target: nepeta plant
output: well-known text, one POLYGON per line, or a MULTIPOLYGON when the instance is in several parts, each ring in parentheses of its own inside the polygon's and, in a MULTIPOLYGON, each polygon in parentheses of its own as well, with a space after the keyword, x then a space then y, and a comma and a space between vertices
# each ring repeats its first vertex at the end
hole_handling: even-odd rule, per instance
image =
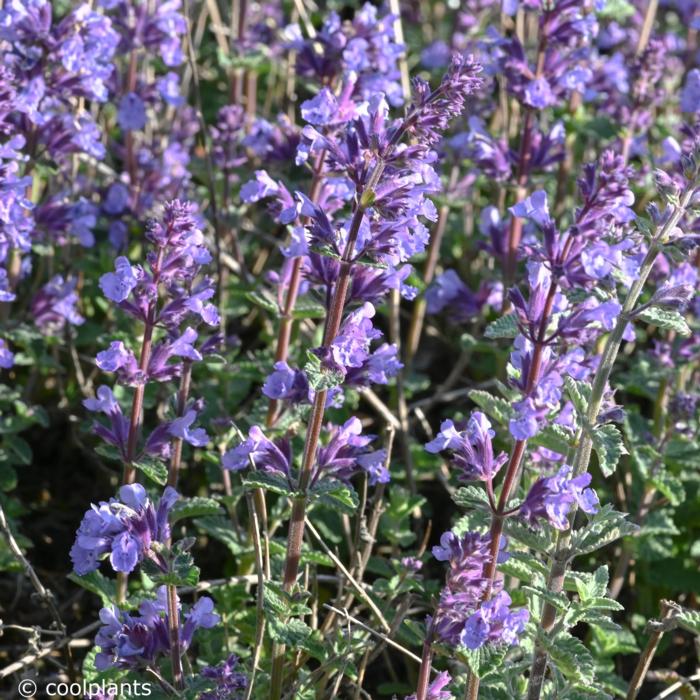
POLYGON ((698 462, 700 352, 697 245, 700 228, 700 10, 694 2, 531 0, 314 5, 307 2, 10 1, 0 11, 0 570, 12 572, 2 630, 2 676, 20 694, 28 680, 47 692, 51 681, 105 699, 146 683, 153 697, 195 700, 345 698, 589 700, 696 693, 698 462))

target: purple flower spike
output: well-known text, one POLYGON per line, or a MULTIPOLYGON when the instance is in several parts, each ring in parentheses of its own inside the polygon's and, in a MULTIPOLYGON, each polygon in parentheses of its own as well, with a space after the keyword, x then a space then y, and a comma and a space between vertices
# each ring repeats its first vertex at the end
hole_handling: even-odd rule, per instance
POLYGON ((555 476, 542 478, 535 482, 528 493, 519 511, 519 516, 534 527, 538 526, 541 520, 549 522, 553 527, 562 530, 568 529, 569 525, 567 516, 572 506, 576 503, 585 513, 592 514, 597 512, 599 502, 594 490, 588 488, 592 477, 588 472, 568 480, 572 468, 564 464, 555 476))
MULTIPOLYGON (((171 653, 171 637, 169 633, 169 617, 166 588, 162 585, 157 591, 157 599, 145 601, 141 604, 137 613, 123 611, 114 606, 100 610, 100 619, 102 623, 94 642, 100 649, 95 659, 95 666, 100 672, 113 668, 137 670, 153 667, 171 653)), ((196 628, 211 628, 218 624, 220 616, 213 612, 214 607, 212 599, 205 596, 199 599, 179 623, 182 631, 180 638, 181 655, 190 647, 196 628)), ((181 607, 178 600, 176 606, 178 616, 182 616, 181 607)))
POLYGON ((523 632, 529 619, 529 613, 524 607, 514 611, 510 611, 511 598, 505 591, 501 591, 491 599, 483 604, 466 622, 461 639, 462 643, 469 649, 477 649, 486 644, 505 644, 512 645, 517 644, 519 635, 523 632))

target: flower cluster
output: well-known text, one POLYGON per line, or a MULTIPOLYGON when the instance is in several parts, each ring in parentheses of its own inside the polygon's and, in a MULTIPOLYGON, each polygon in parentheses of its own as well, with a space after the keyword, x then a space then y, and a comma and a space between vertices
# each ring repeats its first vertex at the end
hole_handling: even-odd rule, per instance
MULTIPOLYGON (((527 609, 510 610, 511 599, 509 595, 500 589, 501 583, 497 581, 491 585, 485 571, 491 559, 491 542, 489 537, 470 531, 460 537, 451 532, 445 532, 440 539, 440 545, 433 548, 434 557, 449 564, 447 578, 434 616, 429 622, 429 628, 441 640, 453 646, 463 645, 470 649, 477 649, 486 644, 516 644, 529 618, 527 609)), ((505 541, 501 541, 496 560, 500 563, 506 560, 505 541)))
MULTIPOLYGON (((386 451, 381 449, 373 451, 368 448, 375 436, 363 435, 360 421, 356 418, 350 418, 341 426, 329 424, 327 428, 327 443, 319 448, 312 474, 311 485, 324 476, 329 476, 346 481, 359 472, 365 472, 368 476, 370 484, 387 483, 390 477, 386 464, 386 451)), ((225 453, 222 459, 223 468, 238 471, 251 467, 261 471, 276 474, 287 479, 292 488, 293 457, 290 442, 286 437, 273 441, 266 437, 260 427, 254 425, 250 430, 247 438, 237 446, 225 453)))
MULTIPOLYGON (((100 672, 111 668, 136 669, 157 668, 158 662, 171 653, 171 644, 169 631, 169 613, 166 601, 166 590, 163 586, 158 589, 156 599, 141 602, 137 615, 123 610, 115 606, 102 608, 100 615, 101 626, 95 638, 95 643, 100 649, 95 658, 95 666, 100 672)), ((178 615, 182 617, 179 639, 181 654, 190 647, 195 631, 199 628, 208 629, 219 623, 219 617, 214 611, 213 601, 207 597, 203 597, 183 615, 178 601, 178 615)))
POLYGON ((119 491, 119 498, 93 505, 86 513, 77 532, 76 539, 70 554, 76 574, 84 575, 97 569, 103 556, 109 553, 109 560, 114 571, 129 573, 145 558, 149 558, 163 569, 165 565, 156 545, 163 545, 171 535, 167 516, 180 495, 173 489, 167 486, 156 508, 141 484, 123 485, 119 491))

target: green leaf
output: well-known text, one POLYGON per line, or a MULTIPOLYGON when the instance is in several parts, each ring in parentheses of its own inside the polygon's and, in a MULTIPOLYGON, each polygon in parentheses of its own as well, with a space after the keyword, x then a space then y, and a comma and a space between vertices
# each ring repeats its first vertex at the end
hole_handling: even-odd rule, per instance
POLYGON ((269 292, 250 291, 245 293, 245 298, 262 308, 275 315, 279 314, 279 308, 275 300, 269 292))
POLYGON ((488 505, 488 497, 486 491, 482 488, 471 485, 464 487, 460 487, 452 496, 454 502, 459 506, 470 509, 481 508, 488 505))
POLYGON ((579 416, 585 416, 587 412, 591 394, 591 388, 589 384, 585 382, 576 380, 569 376, 565 376, 564 381, 567 392, 579 416))
POLYGON ((628 453, 623 443, 622 435, 616 426, 609 424, 599 425, 594 427, 591 433, 591 437, 594 449, 598 457, 599 465, 604 476, 609 477, 615 470, 621 456, 628 453))
POLYGON ((10 461, 15 464, 28 465, 32 463, 32 450, 28 443, 22 438, 13 434, 9 434, 4 436, 3 445, 7 451, 10 461))
POLYGON ((322 661, 326 658, 327 654, 319 630, 313 630, 301 620, 296 618, 286 620, 276 615, 267 615, 269 635, 273 640, 279 642, 296 651, 305 651, 315 658, 322 661))
POLYGON ((271 472, 265 472, 257 470, 250 470, 243 481, 244 485, 249 488, 261 488, 268 491, 285 495, 291 495, 291 491, 290 486, 287 480, 283 475, 271 472))
POLYGON ((526 592, 528 592, 540 599, 547 602, 560 611, 564 611, 568 609, 570 605, 570 602, 567 595, 562 592, 557 593, 550 591, 543 587, 527 585, 521 587, 526 592))
POLYGON ((194 565, 194 561, 192 555, 189 551, 178 551, 179 542, 175 544, 172 554, 174 555, 169 566, 169 571, 163 572, 152 560, 147 558, 143 560, 141 565, 142 569, 153 582, 158 585, 187 586, 193 586, 197 584, 199 580, 199 568, 194 565))
POLYGON ((214 517, 206 517, 195 519, 194 524, 210 536, 226 545, 234 556, 238 556, 246 549, 240 542, 229 520, 222 516, 216 516, 214 517))
POLYGON ((103 606, 109 606, 113 604, 116 599, 116 585, 115 581, 108 579, 99 571, 93 571, 85 575, 80 576, 75 573, 68 574, 69 579, 83 588, 99 596, 103 606))
POLYGON ((470 399, 486 412, 490 416, 496 420, 501 425, 506 425, 513 414, 513 409, 510 403, 483 390, 473 390, 468 393, 470 399))
POLYGON ((638 318, 661 329, 674 331, 682 336, 689 336, 691 331, 683 316, 676 310, 662 308, 657 306, 651 306, 639 313, 638 318))
POLYGON ((171 510, 170 521, 172 523, 185 518, 197 517, 221 514, 221 506, 219 502, 213 499, 204 497, 191 497, 189 498, 182 498, 177 501, 171 510))
POLYGON ((529 583, 544 582, 547 572, 547 567, 528 553, 513 551, 505 562, 499 564, 498 570, 507 575, 529 583))
POLYGON ((322 365, 320 358, 312 352, 308 350, 307 355, 308 360, 304 367, 304 371, 308 378, 310 386, 317 392, 330 389, 341 385, 344 380, 343 374, 339 371, 333 370, 322 365))
POLYGON ((679 478, 669 472, 665 468, 655 474, 651 481, 654 487, 668 499, 671 505, 676 506, 681 504, 685 499, 686 493, 683 484, 679 478))
POLYGON ((621 22, 627 19, 635 13, 634 5, 627 0, 607 0, 607 1, 602 9, 596 13, 599 17, 614 20, 618 22, 621 22))
POLYGON ((527 547, 544 554, 548 553, 552 548, 554 544, 554 540, 552 536, 543 529, 534 530, 528 527, 515 518, 507 518, 505 528, 506 535, 511 538, 527 547))
POLYGON ((357 509, 359 505, 359 498, 355 490, 350 484, 346 484, 335 479, 328 478, 319 481, 314 485, 310 491, 311 499, 328 506, 333 509, 349 514, 353 514, 357 509))
POLYGON ((293 317, 296 319, 320 319, 325 317, 327 313, 326 307, 317 302, 307 298, 297 299, 297 301, 293 311, 293 317))
POLYGON ((544 647, 549 654, 551 661, 564 676, 571 681, 589 684, 593 683, 595 676, 595 665, 593 657, 581 641, 566 632, 561 632, 553 639, 546 635, 541 638, 544 647))
POLYGON ((636 533, 639 528, 627 519, 627 514, 614 511, 611 505, 607 504, 596 513, 586 525, 574 533, 572 539, 572 549, 578 555, 595 551, 622 537, 636 533))
POLYGON ((501 645, 495 646, 489 645, 485 645, 478 649, 472 650, 460 645, 458 650, 458 654, 465 662, 473 674, 482 680, 492 673, 498 671, 501 667, 508 649, 508 645, 501 645))
POLYGON ((566 455, 574 446, 574 434, 567 428, 557 424, 550 424, 530 439, 530 444, 543 447, 563 455, 566 455))
POLYGON ((700 611, 694 610, 684 609, 679 613, 677 614, 676 619, 681 627, 697 635, 700 635, 700 611))
POLYGON ((165 464, 158 460, 150 458, 145 458, 138 462, 134 462, 133 466, 144 473, 148 478, 160 485, 166 485, 168 474, 168 470, 165 464))
POLYGON ((502 338, 515 338, 519 333, 516 314, 510 313, 499 318, 488 324, 484 333, 485 337, 493 339, 502 338))

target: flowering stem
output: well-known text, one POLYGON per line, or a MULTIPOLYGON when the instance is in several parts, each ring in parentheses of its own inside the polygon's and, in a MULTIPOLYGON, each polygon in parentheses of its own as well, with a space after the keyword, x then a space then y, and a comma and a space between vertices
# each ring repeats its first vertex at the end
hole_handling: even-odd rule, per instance
MULTIPOLYGON (((133 463, 136 453, 136 445, 142 422, 143 414, 143 404, 146 382, 142 380, 135 388, 132 404, 127 442, 127 450, 122 482, 124 484, 132 484, 135 479, 135 470, 133 463)), ((139 362, 139 370, 145 376, 150 361, 156 318, 157 298, 150 302, 146 318, 139 362)), ((164 254, 164 248, 160 247, 153 269, 153 285, 157 290, 164 254)))
POLYGON ((421 661, 415 696, 417 700, 426 700, 430 678, 433 654, 433 636, 432 632, 428 631, 423 646, 421 661))
POLYGON ((179 690, 184 689, 184 684, 180 644, 179 621, 179 616, 176 587, 168 584, 167 589, 168 617, 168 622, 173 680, 175 687, 179 690))
MULTIPOLYGON (((625 330, 659 252, 661 243, 665 242, 668 235, 677 225, 695 193, 695 186, 689 186, 684 193, 679 204, 673 206, 670 216, 657 232, 650 244, 637 278, 630 288, 615 326, 608 338, 592 386, 591 395, 585 418, 586 425, 592 427, 596 424, 610 375, 622 342, 625 330)), ((574 503, 569 514, 569 528, 558 537, 547 581, 548 590, 555 593, 562 592, 566 571, 573 556, 569 549, 571 538, 571 528, 577 509, 574 503)), ((541 694, 547 663, 547 652, 541 645, 536 644, 529 682, 528 700, 539 700, 541 694)), ((575 478, 588 470, 593 445, 590 430, 581 431, 572 467, 575 478)), ((550 631, 556 620, 556 608, 545 601, 540 625, 545 632, 550 631)))
MULTIPOLYGON (((275 355, 275 362, 283 362, 287 360, 294 318, 293 314, 297 299, 302 276, 302 269, 303 257, 294 258, 291 276, 280 320, 275 355)), ((309 194, 310 202, 317 203, 323 182, 323 164, 325 157, 325 150, 318 155, 314 165, 313 176, 309 194)), ((266 420, 266 425, 269 429, 276 423, 278 402, 270 398, 266 420)))
MULTIPOLYGON (((287 549, 283 579, 284 590, 290 592, 297 579, 305 526, 307 491, 311 481, 325 410, 327 390, 318 390, 315 396, 307 431, 297 492, 293 499, 291 516, 288 530, 287 549)), ((357 199, 344 252, 340 264, 339 276, 334 288, 324 334, 323 346, 328 347, 338 335, 349 288, 353 253, 365 211, 369 204, 373 190, 384 169, 384 161, 379 159, 363 194, 357 199)), ((273 648, 273 662, 271 678, 271 700, 280 700, 284 659, 284 645, 275 644, 273 648)))
MULTIPOLYGON (((497 572, 498 552, 506 517, 510 514, 507 507, 511 495, 518 480, 521 464, 527 444, 527 439, 522 439, 515 442, 509 459, 497 506, 492 515, 490 531, 490 555, 485 571, 487 582, 483 597, 484 601, 490 597, 497 572)), ((526 393, 530 392, 538 381, 545 343, 546 332, 556 295, 558 284, 552 279, 542 315, 526 385, 526 393)), ((478 677, 471 673, 467 695, 467 700, 477 700, 480 682, 478 677)))
MULTIPOLYGON (((177 402, 177 418, 184 417, 191 382, 192 368, 192 360, 184 359, 177 402)), ((172 446, 172 454, 169 468, 167 484, 175 489, 177 486, 182 453, 183 439, 177 436, 173 441, 172 446)))

